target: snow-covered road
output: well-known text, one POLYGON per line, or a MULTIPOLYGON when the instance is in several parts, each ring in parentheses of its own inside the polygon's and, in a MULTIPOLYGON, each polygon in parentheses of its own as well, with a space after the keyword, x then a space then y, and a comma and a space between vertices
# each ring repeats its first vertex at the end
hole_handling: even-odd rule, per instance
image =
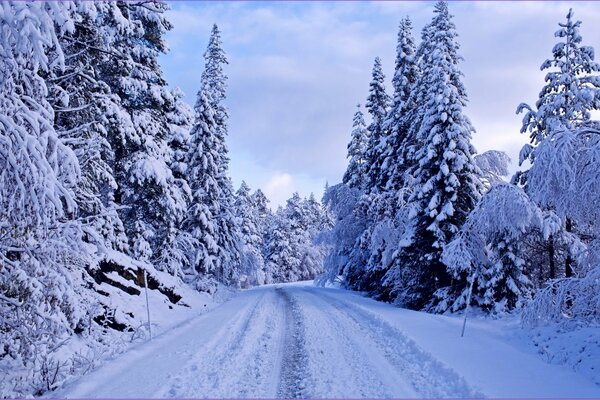
POLYGON ((398 309, 342 290, 317 288, 309 285, 279 285, 244 291, 219 307, 129 351, 96 371, 51 394, 51 397, 96 398, 127 397, 136 398, 159 397, 194 398, 321 397, 499 397, 599 397, 600 388, 567 369, 546 364, 532 355, 506 344, 490 328, 472 326, 471 339, 458 337, 458 319, 435 316, 398 309), (451 355, 458 345, 462 359, 453 360, 451 355), (436 346, 454 346, 454 350, 435 352, 436 346), (484 359, 496 353, 501 359, 484 359), (439 341, 431 333, 438 328, 439 341), (496 371, 495 380, 489 376, 491 371, 496 371), (405 323, 413 325, 404 330, 405 323))

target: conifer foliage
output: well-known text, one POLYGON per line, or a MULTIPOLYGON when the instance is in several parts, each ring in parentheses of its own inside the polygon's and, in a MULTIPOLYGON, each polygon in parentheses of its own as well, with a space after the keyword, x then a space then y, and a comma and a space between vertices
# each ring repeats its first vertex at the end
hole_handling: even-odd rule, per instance
POLYGON ((364 117, 359 105, 357 105, 357 110, 353 118, 353 123, 352 127, 351 140, 348 145, 348 151, 347 156, 349 159, 349 163, 343 178, 343 182, 349 186, 361 189, 365 189, 367 167, 366 160, 366 151, 368 139, 368 135, 365 122, 364 117))
POLYGON ((430 307, 444 312, 466 280, 466 275, 453 278, 440 257, 444 248, 458 232, 483 193, 482 176, 473 159, 475 151, 470 142, 473 129, 463 110, 467 100, 458 65, 460 61, 455 27, 446 2, 435 4, 434 19, 423 29, 422 42, 417 50, 412 36, 410 19, 404 18, 399 27, 395 72, 393 80, 394 93, 389 111, 387 107, 388 99, 383 88, 383 75, 380 64, 376 59, 367 107, 372 117, 368 130, 370 135, 366 153, 369 166, 366 193, 356 205, 356 213, 365 217, 365 229, 348 256, 347 265, 338 273, 351 278, 351 287, 370 291, 374 296, 392 300, 414 308, 430 307))
POLYGON ((207 50, 204 55, 206 63, 201 80, 201 85, 195 109, 196 116, 191 133, 191 143, 188 154, 188 166, 192 191, 192 199, 186 223, 188 231, 198 243, 194 250, 194 269, 202 275, 210 274, 218 281, 234 285, 239 277, 239 269, 241 265, 241 251, 242 241, 235 215, 232 184, 228 176, 228 153, 225 139, 227 132, 227 112, 223 102, 226 96, 226 78, 222 65, 227 63, 224 52, 221 47, 220 31, 214 24, 207 50))
MULTIPOLYGON (((322 284, 337 281, 349 288, 368 292, 371 296, 413 308, 437 312, 456 312, 471 305, 487 312, 500 314, 522 309, 524 322, 594 323, 597 319, 598 235, 596 210, 589 204, 597 204, 598 122, 592 120, 592 111, 599 109, 599 68, 592 47, 583 46, 579 29, 581 25, 571 10, 555 35, 560 41, 553 47, 553 57, 542 64, 542 70, 549 70, 535 108, 522 103, 517 111, 526 111, 521 132, 529 132, 531 141, 521 150, 520 161, 529 160, 531 169, 516 173, 512 184, 504 182, 510 160, 503 152, 492 151, 476 156, 470 139, 474 130, 464 112, 467 98, 459 65, 461 60, 455 27, 446 2, 441 1, 434 6, 434 18, 423 28, 418 49, 412 39, 410 20, 404 19, 400 25, 393 85, 394 91, 389 111, 384 104, 382 70, 376 61, 367 107, 371 116, 365 153, 368 167, 365 186, 356 185, 349 178, 356 169, 356 162, 349 152, 350 163, 342 184, 329 187, 324 198, 334 215, 337 225, 324 237, 331 249, 325 260, 325 272, 317 281, 322 284)), ((348 149, 355 148, 355 131, 348 149)))

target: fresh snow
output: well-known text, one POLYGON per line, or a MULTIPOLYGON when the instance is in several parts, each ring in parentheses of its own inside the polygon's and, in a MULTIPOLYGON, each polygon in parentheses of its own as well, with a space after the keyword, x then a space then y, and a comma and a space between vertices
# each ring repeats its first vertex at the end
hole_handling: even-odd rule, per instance
POLYGON ((151 342, 141 344, 95 371, 47 396, 66 398, 227 397, 305 397, 580 397, 600 397, 600 387, 567 367, 547 363, 536 354, 514 320, 475 319, 468 322, 465 337, 460 337, 462 319, 458 316, 446 317, 401 309, 338 288, 318 288, 307 283, 269 285, 240 292, 227 302, 212 310, 154 338, 151 342))

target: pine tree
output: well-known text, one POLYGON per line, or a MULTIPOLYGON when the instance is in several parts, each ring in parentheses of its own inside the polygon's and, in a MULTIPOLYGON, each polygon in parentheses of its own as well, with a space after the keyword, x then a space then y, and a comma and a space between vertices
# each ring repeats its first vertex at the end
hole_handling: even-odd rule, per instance
POLYGON ((581 21, 573 22, 573 12, 570 8, 566 23, 559 23, 560 29, 556 31, 555 36, 564 39, 555 45, 552 51, 554 57, 545 61, 541 66, 541 71, 550 70, 545 77, 547 84, 543 87, 536 105, 537 111, 525 104, 521 104, 517 109, 517 113, 527 110, 523 120, 522 133, 529 131, 532 145, 537 145, 554 131, 561 128, 572 129, 585 123, 590 120, 590 111, 600 109, 600 65, 594 61, 594 51, 592 47, 586 46, 581 46, 582 38, 579 32, 581 21))
POLYGON ((132 122, 129 127, 116 126, 109 133, 110 143, 115 153, 114 173, 118 186, 114 200, 121 205, 120 215, 130 242, 132 255, 143 260, 160 260, 163 252, 171 245, 169 238, 171 228, 186 210, 185 195, 177 184, 169 165, 171 153, 167 143, 170 127, 168 117, 164 110, 173 110, 174 99, 167 87, 158 63, 158 56, 166 51, 163 35, 172 27, 163 15, 167 7, 164 3, 151 1, 142 3, 112 2, 110 12, 100 14, 102 24, 106 29, 106 40, 115 55, 99 66, 100 76, 120 98, 123 118, 127 118, 132 122))
MULTIPOLYGON (((2 346, 0 361, 4 370, 39 371, 44 360, 51 362, 58 349, 72 333, 85 313, 78 295, 73 287, 74 271, 87 263, 90 256, 86 247, 82 245, 82 222, 75 219, 77 208, 75 188, 80 178, 77 158, 69 148, 63 144, 53 126, 55 111, 47 98, 49 90, 43 77, 54 76, 54 69, 63 70, 65 58, 60 46, 59 37, 66 33, 73 33, 73 22, 69 10, 74 6, 71 2, 61 6, 47 2, 1 2, 0 7, 0 111, 0 342, 2 346)), ((37 390, 36 383, 32 379, 27 384, 37 390)), ((16 388, 20 382, 10 382, 16 388)), ((19 397, 17 393, 9 397, 19 397)))
POLYGON ((492 242, 491 247, 491 258, 493 261, 483 273, 482 281, 486 282, 483 286, 484 291, 480 304, 482 308, 490 310, 496 313, 500 313, 520 309, 531 296, 532 283, 525 273, 526 262, 523 257, 520 243, 509 236, 500 234, 492 242))
MULTIPOLYGON (((192 196, 187 174, 187 158, 189 149, 190 131, 194 116, 193 111, 183 100, 184 93, 177 88, 171 92, 174 100, 172 109, 166 110, 169 124, 169 133, 167 140, 170 156, 168 160, 168 165, 173 174, 174 182, 182 196, 187 208, 191 202, 192 196)), ((195 239, 183 227, 185 215, 180 214, 168 220, 168 227, 160 255, 155 260, 156 268, 168 272, 172 275, 184 278, 186 273, 194 263, 189 249, 195 245, 195 239)))
POLYGON ((520 308, 530 297, 532 285, 526 274, 526 264, 520 242, 534 231, 544 229, 543 213, 521 188, 507 183, 497 183, 481 199, 453 240, 444 248, 442 259, 452 277, 460 281, 461 285, 453 296, 445 298, 448 307, 454 311, 460 310, 466 306, 470 284, 461 280, 465 274, 474 279, 473 292, 471 303, 491 312, 500 313, 520 308))
POLYGON ((78 3, 70 12, 75 26, 71 33, 67 32, 60 37, 60 44, 65 57, 65 68, 60 71, 54 70, 55 75, 49 80, 50 100, 56 113, 54 121, 54 126, 62 142, 73 150, 78 159, 81 170, 80 178, 76 186, 75 193, 79 216, 90 222, 86 236, 88 241, 96 242, 99 246, 122 250, 127 250, 127 239, 124 233, 123 224, 115 210, 114 193, 117 186, 111 166, 114 162, 114 153, 108 140, 108 127, 122 122, 119 112, 120 108, 118 97, 112 94, 109 87, 99 79, 95 66, 107 60, 109 50, 104 48, 101 44, 103 40, 101 28, 97 26, 97 12, 106 12, 106 4, 78 3))
MULTIPOLYGON (((590 111, 600 109, 600 64, 594 61, 594 48, 581 45, 582 38, 579 32, 581 21, 574 22, 572 8, 567 15, 565 23, 559 23, 560 29, 555 32, 555 36, 562 39, 552 50, 553 58, 545 61, 541 66, 541 70, 550 70, 545 77, 546 85, 542 88, 536 106, 537 110, 524 103, 519 105, 517 113, 526 110, 521 131, 530 133, 530 144, 526 144, 521 151, 519 163, 521 164, 527 159, 532 165, 536 162, 538 147, 546 140, 563 130, 572 130, 593 124, 590 120, 590 111)), ((563 241, 574 234, 574 222, 569 215, 564 215, 563 229, 547 241, 550 275, 554 276, 556 251, 555 240, 563 241)), ((530 171, 519 171, 513 178, 514 182, 523 185, 529 194, 538 198, 529 187, 528 178, 530 171)), ((569 276, 573 276, 574 260, 569 254, 565 261, 565 273, 569 276)))
POLYGON ((375 190, 379 190, 383 188, 382 175, 382 171, 384 160, 384 150, 387 145, 387 134, 384 130, 383 124, 386 117, 390 99, 385 90, 385 76, 382 70, 380 57, 376 57, 374 63, 372 74, 372 79, 370 86, 369 95, 367 99, 366 108, 371 116, 371 122, 367 128, 368 134, 368 143, 366 151, 367 178, 366 183, 367 192, 375 190))
POLYGON ((384 154, 386 161, 383 170, 382 184, 386 184, 387 190, 398 190, 405 186, 406 179, 405 174, 410 167, 411 161, 409 157, 408 147, 416 141, 409 136, 412 116, 415 108, 415 85, 420 73, 416 56, 416 47, 412 32, 412 24, 410 19, 407 17, 400 22, 396 53, 395 73, 392 81, 394 93, 390 110, 383 124, 384 130, 388 132, 388 139, 384 154))
POLYGON ((218 168, 218 146, 219 142, 216 133, 216 124, 210 98, 210 94, 204 86, 198 94, 198 100, 195 106, 196 117, 190 135, 190 142, 187 163, 187 170, 192 194, 192 198, 185 222, 186 229, 197 242, 193 249, 194 270, 187 273, 192 278, 198 275, 204 276, 210 274, 216 276, 218 267, 217 262, 220 252, 217 236, 216 216, 220 211, 219 196, 219 189, 216 177, 219 173, 218 168))
POLYGON ((349 161, 347 169, 343 177, 343 183, 347 184, 350 187, 362 189, 365 187, 366 173, 367 166, 365 162, 365 155, 368 139, 368 135, 362 111, 359 104, 353 119, 353 127, 351 135, 351 139, 347 147, 348 152, 347 157, 349 161))
POLYGON ((242 264, 240 270, 241 274, 245 275, 244 279, 249 285, 265 284, 265 278, 263 252, 264 244, 263 237, 259 229, 259 211, 256 206, 251 195, 249 187, 243 180, 236 194, 235 207, 239 225, 243 245, 242 258, 242 264))
POLYGON ((241 239, 239 229, 236 223, 235 211, 233 203, 234 193, 231 181, 228 176, 229 160, 226 142, 228 113, 223 103, 226 97, 226 82, 227 78, 222 67, 228 63, 223 49, 219 30, 217 26, 213 26, 207 49, 204 54, 205 66, 201 79, 201 85, 209 95, 210 106, 214 112, 215 130, 215 162, 217 166, 218 173, 215 178, 218 189, 217 193, 219 208, 218 212, 214 212, 215 220, 215 234, 220 253, 218 259, 217 272, 220 280, 225 283, 235 284, 237 279, 237 270, 241 263, 241 239))
POLYGON ((291 230, 291 222, 285 214, 283 209, 280 207, 274 215, 272 223, 271 230, 266 246, 266 257, 267 283, 286 282, 297 281, 296 271, 298 270, 300 261, 294 254, 294 250, 290 241, 292 239, 291 230))
POLYGON ((435 14, 430 29, 429 53, 422 56, 422 74, 417 84, 427 88, 421 124, 416 138, 423 144, 415 156, 418 163, 414 173, 415 185, 412 199, 417 205, 415 216, 415 233, 412 245, 404 251, 404 264, 414 271, 416 278, 409 288, 409 306, 419 308, 424 306, 430 301, 437 290, 450 285, 450 276, 440 259, 443 248, 458 231, 477 202, 483 189, 479 171, 473 162, 474 149, 470 142, 473 129, 463 110, 467 100, 457 63, 461 59, 457 52, 459 47, 455 40, 455 27, 446 2, 438 2, 435 7, 435 14))

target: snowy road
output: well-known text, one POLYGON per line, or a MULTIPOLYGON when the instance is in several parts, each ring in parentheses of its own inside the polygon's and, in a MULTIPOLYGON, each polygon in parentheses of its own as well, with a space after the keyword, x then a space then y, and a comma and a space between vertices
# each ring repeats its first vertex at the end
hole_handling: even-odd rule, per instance
MULTIPOLYGON (((298 285, 266 286, 243 292, 214 310, 156 338, 151 342, 139 346, 58 392, 52 393, 52 397, 100 398, 123 397, 140 398, 157 397, 197 398, 250 397, 302 397, 435 397, 528 396, 590 397, 600 395, 600 388, 569 371, 545 364, 534 357, 498 343, 501 353, 519 362, 507 376, 498 375, 498 379, 510 379, 496 386, 486 381, 486 367, 476 368, 481 376, 459 362, 457 371, 432 355, 398 326, 406 312, 406 319, 417 317, 427 330, 432 326, 454 329, 456 320, 398 309, 340 290, 298 285), (511 387, 510 374, 526 375, 530 387, 511 387), (566 379, 577 388, 575 393, 557 385, 557 379, 566 379)), ((485 357, 485 350, 477 350, 477 346, 494 347, 494 336, 482 330, 483 338, 475 342, 475 352, 485 357)))

